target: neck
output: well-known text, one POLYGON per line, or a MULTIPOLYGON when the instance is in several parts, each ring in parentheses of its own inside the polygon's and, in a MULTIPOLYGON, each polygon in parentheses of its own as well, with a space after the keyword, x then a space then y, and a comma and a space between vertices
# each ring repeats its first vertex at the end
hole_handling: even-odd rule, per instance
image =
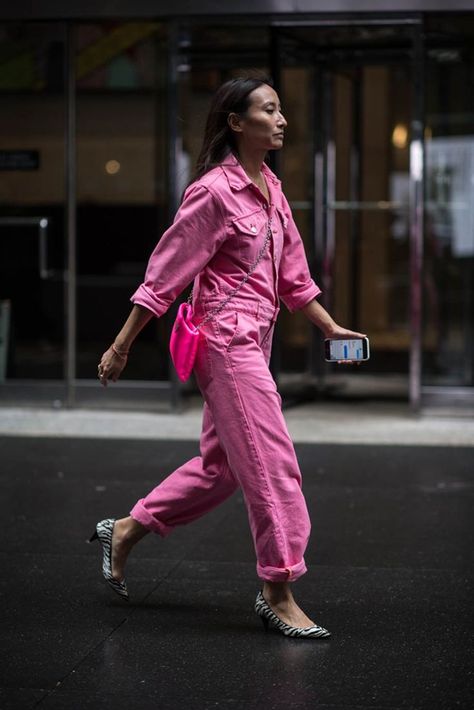
POLYGON ((260 172, 267 151, 256 151, 254 150, 250 151, 241 146, 238 153, 238 159, 246 173, 252 180, 256 180, 260 178, 260 172))

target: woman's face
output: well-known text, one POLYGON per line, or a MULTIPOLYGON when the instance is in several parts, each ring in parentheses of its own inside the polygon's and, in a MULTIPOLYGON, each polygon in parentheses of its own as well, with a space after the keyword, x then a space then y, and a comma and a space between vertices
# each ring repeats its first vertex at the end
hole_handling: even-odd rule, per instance
POLYGON ((284 132, 287 122, 282 113, 278 95, 272 87, 265 84, 252 91, 249 96, 250 104, 244 117, 240 118, 235 114, 231 114, 234 118, 230 125, 236 133, 239 143, 249 149, 265 151, 279 149, 283 146, 284 132))

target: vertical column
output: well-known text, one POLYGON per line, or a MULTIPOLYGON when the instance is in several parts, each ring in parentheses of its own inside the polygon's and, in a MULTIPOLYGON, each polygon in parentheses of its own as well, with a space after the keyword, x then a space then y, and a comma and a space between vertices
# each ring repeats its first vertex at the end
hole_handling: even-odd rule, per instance
MULTIPOLYGON (((349 184, 349 201, 354 204, 360 202, 362 175, 361 125, 362 119, 362 88, 363 72, 359 66, 354 70, 354 78, 352 82, 351 111, 352 118, 349 166, 350 175, 349 184)), ((361 212, 354 208, 350 212, 349 238, 350 244, 349 255, 351 268, 347 278, 350 283, 350 312, 349 319, 350 327, 354 329, 360 329, 360 311, 359 294, 361 289, 360 266, 361 212)))
MULTIPOLYGON (((363 203, 368 203, 374 206, 388 198, 389 189, 388 185, 390 169, 390 145, 389 141, 391 121, 390 102, 390 72, 386 65, 368 66, 363 67, 362 92, 363 114, 361 122, 361 148, 363 156, 360 175, 360 198, 363 203)), ((363 209, 360 213, 359 268, 359 310, 357 322, 359 328, 372 334, 375 342, 376 334, 384 339, 390 328, 390 294, 386 284, 387 276, 390 272, 390 236, 386 209, 363 209)))
POLYGON ((409 206, 410 224, 410 337, 409 386, 409 398, 412 409, 418 410, 421 403, 422 345, 422 288, 424 220, 424 43, 423 24, 413 26, 413 112, 410 151, 410 202, 409 206))
MULTIPOLYGON (((168 118, 167 127, 168 153, 168 210, 169 224, 173 220, 178 207, 177 153, 178 145, 178 73, 179 51, 179 26, 177 22, 171 21, 168 27, 168 64, 167 101, 167 114, 168 118)), ((181 386, 169 355, 169 369, 171 381, 171 401, 173 409, 178 410, 181 405, 181 386)), ((170 317, 174 320, 177 310, 176 303, 170 310, 170 317)))
POLYGON ((76 296, 76 272, 77 268, 76 257, 76 107, 75 74, 75 33, 73 23, 68 23, 66 29, 66 132, 65 139, 66 147, 65 156, 66 164, 65 168, 66 184, 66 226, 67 254, 65 279, 66 323, 66 395, 66 401, 69 408, 75 404, 75 394, 77 331, 76 325, 77 319, 76 296))

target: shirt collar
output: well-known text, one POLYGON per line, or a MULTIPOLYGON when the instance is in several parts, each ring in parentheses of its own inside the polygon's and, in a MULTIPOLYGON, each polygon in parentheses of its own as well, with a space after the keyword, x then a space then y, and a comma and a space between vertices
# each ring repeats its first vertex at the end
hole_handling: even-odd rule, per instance
MULTIPOLYGON (((226 176, 232 190, 238 191, 252 184, 251 180, 234 154, 235 153, 229 153, 229 154, 220 165, 226 176)), ((279 185, 282 183, 275 175, 267 165, 263 162, 262 166, 262 170, 267 180, 275 185, 279 185)))

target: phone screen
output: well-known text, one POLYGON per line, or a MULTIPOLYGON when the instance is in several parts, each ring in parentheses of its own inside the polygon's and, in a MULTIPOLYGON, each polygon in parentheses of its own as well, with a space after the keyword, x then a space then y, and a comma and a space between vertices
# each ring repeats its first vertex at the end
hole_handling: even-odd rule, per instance
POLYGON ((368 342, 367 337, 363 339, 327 340, 326 341, 326 360, 364 360, 368 359, 369 354, 368 349, 368 342))

